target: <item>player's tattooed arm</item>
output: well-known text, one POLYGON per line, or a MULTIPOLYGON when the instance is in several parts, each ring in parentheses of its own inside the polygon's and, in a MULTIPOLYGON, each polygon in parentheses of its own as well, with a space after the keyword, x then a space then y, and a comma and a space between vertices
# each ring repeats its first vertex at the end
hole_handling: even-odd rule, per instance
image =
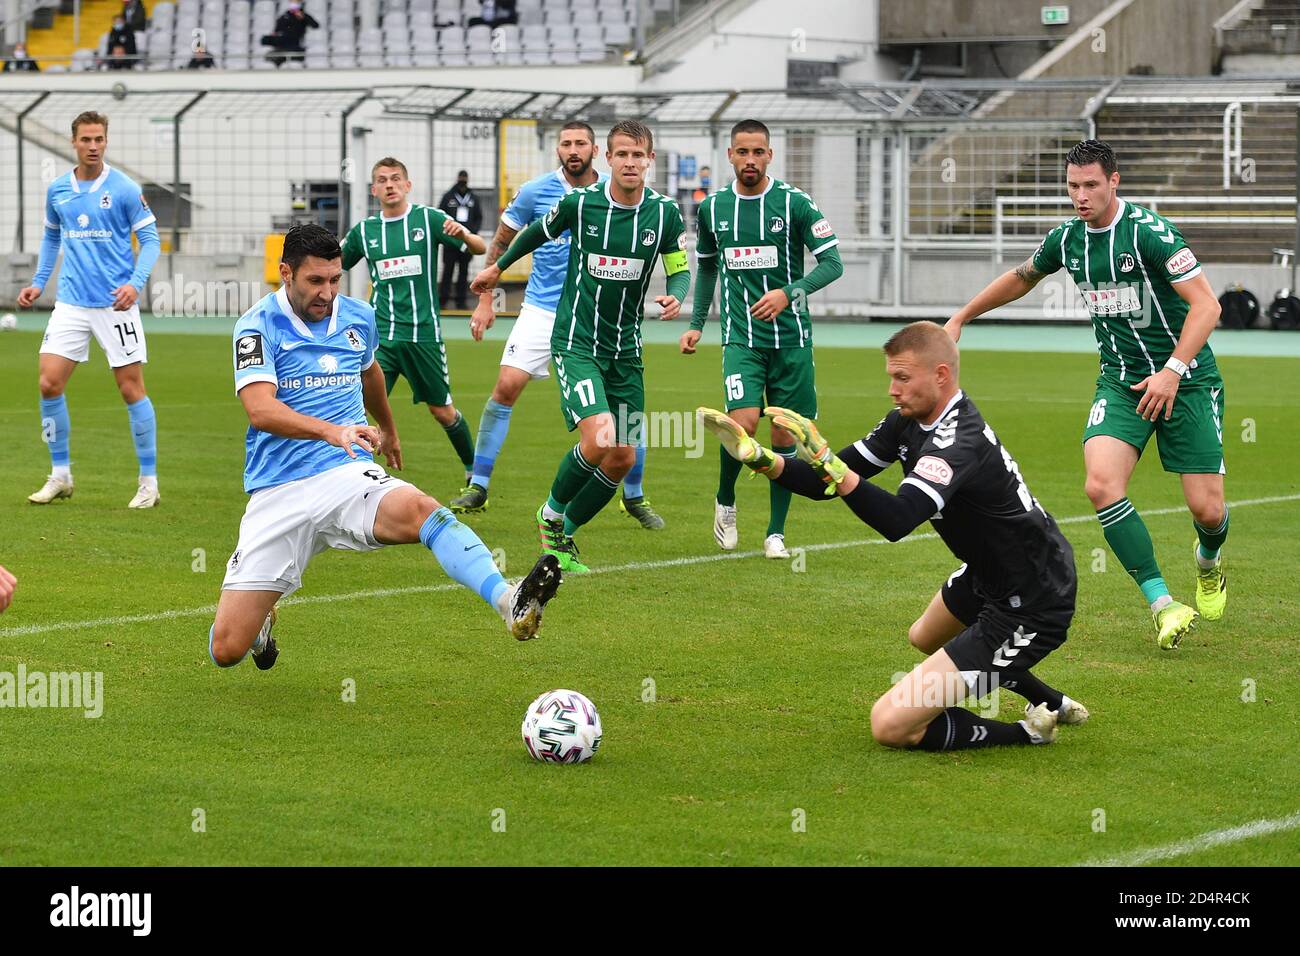
POLYGON ((504 254, 519 231, 512 228, 503 222, 499 222, 492 240, 489 244, 486 255, 486 264, 490 266, 496 263, 497 259, 504 254))
POLYGON ((1013 271, 1017 278, 1031 287, 1035 286, 1039 281, 1045 277, 1045 273, 1038 271, 1033 264, 1033 259, 1031 258, 1016 267, 1013 271))

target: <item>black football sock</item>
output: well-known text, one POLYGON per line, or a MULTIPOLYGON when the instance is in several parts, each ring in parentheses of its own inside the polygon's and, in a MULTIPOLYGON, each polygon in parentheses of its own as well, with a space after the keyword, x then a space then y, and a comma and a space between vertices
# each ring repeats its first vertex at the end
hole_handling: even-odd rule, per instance
POLYGON ((966 709, 958 707, 950 707, 941 713, 928 725, 920 742, 915 745, 916 749, 938 751, 980 748, 992 746, 1028 744, 1032 742, 1029 735, 1019 723, 1007 723, 981 718, 966 709))
POLYGON ((1049 710, 1058 711, 1061 706, 1063 694, 1048 685, 1028 671, 1018 671, 1011 674, 997 675, 997 685, 991 685, 1009 690, 1023 697, 1034 706, 1045 702, 1049 710))

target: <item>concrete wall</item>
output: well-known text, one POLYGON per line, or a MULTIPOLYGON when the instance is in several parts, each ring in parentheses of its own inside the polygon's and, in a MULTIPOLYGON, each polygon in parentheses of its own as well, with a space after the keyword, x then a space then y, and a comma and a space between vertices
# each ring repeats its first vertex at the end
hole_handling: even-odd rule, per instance
MULTIPOLYGON (((1106 7, 1110 0, 1076 0, 1066 3, 1070 11, 1070 23, 1062 26, 1044 26, 1041 22, 1041 7, 1045 4, 1036 0, 1002 0, 996 3, 980 0, 880 0, 879 26, 881 43, 922 43, 939 41, 970 40, 978 41, 993 37, 1040 37, 1057 42, 1106 7)), ((1197 0, 1187 0, 1189 5, 1197 0)))

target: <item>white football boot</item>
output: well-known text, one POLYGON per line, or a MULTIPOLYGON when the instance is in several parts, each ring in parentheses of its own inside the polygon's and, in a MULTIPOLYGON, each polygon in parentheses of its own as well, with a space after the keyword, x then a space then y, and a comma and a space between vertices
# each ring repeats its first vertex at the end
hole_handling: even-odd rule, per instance
POLYGON ((73 493, 73 485, 71 480, 65 481, 50 474, 41 489, 28 496, 28 501, 35 504, 47 504, 59 498, 70 498, 73 493))
POLYGON ((138 488, 136 495, 132 498, 128 505, 129 509, 140 509, 151 508, 157 505, 160 499, 159 491, 156 485, 141 483, 138 488))
POLYGON ((765 557, 769 559, 789 559, 791 556, 785 545, 784 538, 784 534, 769 534, 765 539, 763 544, 765 557))
POLYGON ((1018 722, 1026 731, 1034 744, 1052 743, 1056 740, 1058 719, 1056 712, 1048 709, 1044 702, 1027 710, 1026 717, 1018 722))
POLYGON ((715 514, 714 533, 716 541, 723 550, 731 551, 736 549, 738 542, 736 506, 725 506, 715 502, 715 514))

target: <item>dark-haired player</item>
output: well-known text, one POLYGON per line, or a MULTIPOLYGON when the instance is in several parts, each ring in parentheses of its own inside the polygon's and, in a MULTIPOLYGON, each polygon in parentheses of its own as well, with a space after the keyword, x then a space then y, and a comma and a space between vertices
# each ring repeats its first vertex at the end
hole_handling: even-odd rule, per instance
MULTIPOLYGON (((680 350, 687 354, 695 353, 713 299, 717 277, 721 276, 721 312, 725 409, 752 436, 764 405, 784 406, 814 420, 818 413, 808 296, 843 275, 843 267, 837 248, 839 241, 811 195, 766 173, 773 156, 768 127, 750 118, 733 125, 727 154, 737 177, 732 183, 705 199, 698 208, 697 278, 690 329, 680 337, 680 350), (804 276, 805 250, 818 261, 812 272, 804 276)), ((715 504, 714 536, 722 550, 734 550, 738 541, 735 490, 740 464, 723 452, 715 504)), ((789 559, 784 532, 791 494, 775 482, 770 488, 770 516, 763 543, 766 558, 789 559)), ((773 425, 773 450, 788 457, 794 454, 791 437, 773 425)))
POLYGON ((405 377, 410 384, 413 403, 424 403, 444 430, 468 477, 474 464, 474 443, 470 427, 453 404, 446 348, 441 329, 439 296, 436 283, 439 247, 482 255, 486 247, 483 239, 438 209, 409 202, 412 185, 405 164, 393 157, 383 157, 372 167, 371 194, 380 202, 380 213, 352 225, 341 244, 345 271, 364 260, 369 270, 372 288, 370 302, 375 311, 380 340, 376 355, 390 394, 399 377, 405 377))
POLYGON ((243 487, 250 494, 236 548, 230 559, 209 638, 210 656, 219 667, 234 666, 251 651, 260 670, 273 666, 279 652, 272 634, 277 600, 298 588, 311 557, 327 548, 366 552, 391 544, 423 543, 451 578, 475 592, 504 619, 510 632, 520 640, 535 637, 544 606, 562 582, 557 560, 545 554, 522 581, 508 586, 479 537, 433 498, 385 471, 372 455, 381 451, 391 467, 401 469, 402 459, 382 371, 375 356, 379 340, 374 310, 363 301, 339 294, 342 252, 336 239, 321 226, 296 226, 286 235, 280 269, 283 287, 262 299, 236 322, 233 343, 235 388, 249 419, 243 487))
POLYGON ((705 423, 733 457, 794 492, 818 501, 838 495, 856 516, 893 542, 903 538, 927 520, 962 564, 949 578, 908 633, 910 642, 929 656, 875 703, 870 716, 874 739, 889 746, 937 750, 1053 742, 1057 723, 1081 723, 1089 717, 1086 708, 1040 681, 1029 670, 1065 641, 1075 608, 1077 582, 1072 550, 1053 519, 1030 493, 1013 458, 959 384, 959 351, 940 325, 919 321, 901 329, 883 346, 894 409, 865 437, 834 455, 812 422, 790 410, 770 407, 764 411, 795 438, 799 459, 788 459, 758 445, 743 428, 720 412, 702 408, 705 423), (1010 723, 982 718, 957 705, 966 697, 978 697, 1004 686, 1029 700, 1025 719, 1010 723), (895 495, 867 481, 896 461, 907 472, 895 495))
POLYGON ((1051 231, 1030 259, 995 280, 952 317, 946 326, 955 340, 966 322, 1027 294, 1042 278, 1065 267, 1078 287, 1095 329, 1101 368, 1083 434, 1087 494, 1096 509, 1106 541, 1138 585, 1154 616, 1159 648, 1174 649, 1195 623, 1197 611, 1174 600, 1157 564, 1149 531, 1127 496, 1127 486, 1142 451, 1154 432, 1164 470, 1178 474, 1195 529, 1196 606, 1207 620, 1221 619, 1227 603, 1226 579, 1220 567, 1220 554, 1228 532, 1222 427, 1224 384, 1208 342, 1221 309, 1195 255, 1171 221, 1118 197, 1120 176, 1114 151, 1105 143, 1089 139, 1074 146, 1066 155, 1067 188, 1077 215, 1051 231))

